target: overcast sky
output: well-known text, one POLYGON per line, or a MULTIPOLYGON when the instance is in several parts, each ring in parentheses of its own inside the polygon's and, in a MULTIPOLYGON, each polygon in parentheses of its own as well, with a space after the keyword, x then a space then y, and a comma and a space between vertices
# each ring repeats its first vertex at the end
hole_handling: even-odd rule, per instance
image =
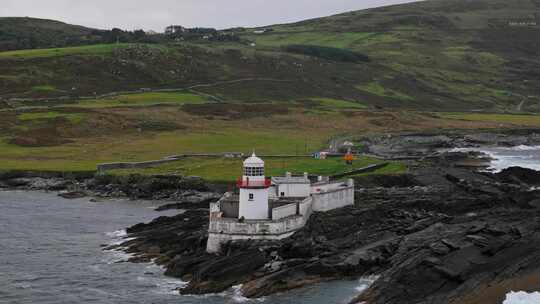
POLYGON ((259 26, 296 21, 354 10, 400 3, 413 2, 409 0, 148 0, 144 1, 138 0, 0 0, 0 16, 25 16, 59 20, 64 22, 98 28, 107 29, 114 27, 131 30, 138 29, 162 31, 166 25, 177 24, 192 27, 206 27, 225 28, 239 26, 259 26))

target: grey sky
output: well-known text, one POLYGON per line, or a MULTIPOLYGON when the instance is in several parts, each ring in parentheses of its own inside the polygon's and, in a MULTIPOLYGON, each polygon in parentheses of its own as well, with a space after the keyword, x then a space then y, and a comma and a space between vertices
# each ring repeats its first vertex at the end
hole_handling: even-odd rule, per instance
POLYGON ((162 31, 165 26, 172 24, 178 24, 191 27, 197 26, 223 28, 238 26, 258 26, 289 22, 334 14, 347 11, 407 2, 412 0, 154 0, 150 1, 132 0, 0 0, 0 16, 25 16, 59 20, 69 23, 99 28, 108 28, 117 27, 125 29, 140 29, 162 31))

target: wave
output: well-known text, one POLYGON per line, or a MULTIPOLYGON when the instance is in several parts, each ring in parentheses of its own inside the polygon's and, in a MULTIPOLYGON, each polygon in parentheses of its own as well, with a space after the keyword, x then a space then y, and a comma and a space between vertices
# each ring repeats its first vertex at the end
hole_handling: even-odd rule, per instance
POLYGON ((523 291, 515 292, 512 291, 506 295, 506 298, 503 304, 536 304, 540 303, 540 292, 538 292, 528 293, 523 291))
POLYGON ((518 145, 520 146, 508 147, 499 148, 501 149, 509 151, 527 151, 536 150, 540 150, 540 146, 536 146, 518 145))
POLYGON ((452 152, 469 152, 474 151, 483 153, 488 156, 491 160, 490 166, 487 169, 487 171, 497 173, 505 169, 512 167, 520 167, 535 170, 540 170, 540 146, 531 146, 519 145, 521 146, 509 147, 490 147, 468 148, 456 148, 449 150, 452 152))
POLYGON ((379 277, 380 276, 366 276, 368 277, 363 277, 360 279, 359 280, 359 285, 354 289, 358 292, 361 293, 363 292, 371 286, 379 277))
POLYGON ((127 236, 127 231, 124 229, 120 230, 119 230, 111 232, 107 232, 106 235, 109 237, 114 238, 118 238, 127 236))

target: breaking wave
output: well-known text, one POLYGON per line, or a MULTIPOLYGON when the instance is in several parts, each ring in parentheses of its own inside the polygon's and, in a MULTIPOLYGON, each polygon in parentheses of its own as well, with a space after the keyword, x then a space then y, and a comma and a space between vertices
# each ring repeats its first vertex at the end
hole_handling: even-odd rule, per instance
POLYGON ((536 170, 540 170, 540 146, 531 146, 519 145, 521 146, 509 147, 491 147, 469 148, 458 148, 450 150, 453 152, 469 152, 473 151, 477 152, 481 152, 487 155, 491 160, 488 170, 496 173, 511 167, 521 167, 536 170))
POLYGON ((523 291, 518 291, 520 292, 511 292, 506 295, 506 298, 503 304, 536 304, 540 303, 540 292, 527 293, 523 291))

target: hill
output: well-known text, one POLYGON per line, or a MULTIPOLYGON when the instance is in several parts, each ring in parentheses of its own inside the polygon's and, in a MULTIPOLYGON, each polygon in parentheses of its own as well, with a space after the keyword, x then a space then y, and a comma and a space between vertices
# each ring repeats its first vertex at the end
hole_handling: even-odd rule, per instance
POLYGON ((79 46, 120 42, 147 42, 154 43, 161 38, 157 35, 147 35, 143 30, 130 31, 126 31, 116 28, 109 30, 94 29, 76 25, 72 25, 53 20, 41 19, 26 17, 0 17, 0 51, 4 51, 28 49, 59 48, 73 46, 79 46))
MULTIPOLYGON (((58 51, 56 55, 43 57, 38 53, 26 52, 0 53, 0 94, 5 97, 48 97, 60 94, 52 90, 37 92, 33 88, 45 85, 57 88, 61 91, 70 90, 73 96, 141 88, 183 87, 194 84, 246 78, 276 78, 290 80, 291 86, 283 85, 278 92, 258 83, 206 88, 205 92, 219 95, 228 100, 285 100, 320 97, 354 100, 373 107, 444 110, 535 111, 540 109, 539 61, 540 27, 536 21, 540 12, 540 2, 535 0, 519 0, 508 2, 497 0, 460 0, 442 1, 434 0, 346 13, 334 16, 256 29, 232 29, 225 32, 241 37, 240 42, 217 42, 199 41, 163 43, 158 46, 134 45, 110 48, 110 52, 84 52, 58 51)), ((49 46, 66 44, 70 37, 77 37, 77 46, 92 40, 92 30, 51 21, 21 18, 0 20, 1 37, 12 36, 23 41, 32 41, 33 37, 53 37, 49 46), (37 30, 30 35, 29 27, 37 30)), ((7 39, 0 39, 0 44, 6 44, 7 39)))
POLYGON ((72 25, 57 21, 51 20, 31 18, 4 17, 0 19, 0 50, 30 49, 40 47, 61 47, 85 42, 90 43, 95 40, 92 36, 93 29, 80 26, 72 25))
MULTIPOLYGON (((0 153, 1 169, 92 170, 99 163, 117 161, 145 161, 175 154, 258 150, 270 154, 304 154, 324 148, 329 143, 370 133, 401 131, 423 132, 444 129, 515 128, 540 128, 540 93, 539 28, 536 21, 540 12, 540 1, 461 0, 439 1, 435 0, 354 12, 294 23, 257 28, 238 28, 221 31, 210 29, 193 29, 186 35, 162 35, 152 43, 138 42, 136 33, 118 31, 103 32, 49 21, 33 23, 52 37, 88 37, 100 32, 105 41, 116 42, 121 33, 124 40, 114 43, 89 44, 83 38, 69 47, 22 49, 0 52, 0 153)), ((153 173, 174 172, 208 177, 231 170, 231 164, 213 159, 193 167, 191 163, 180 163, 156 169, 153 173)), ((25 27, 8 23, 22 32, 25 27)), ((9 35, 20 36, 12 30, 9 35)))

